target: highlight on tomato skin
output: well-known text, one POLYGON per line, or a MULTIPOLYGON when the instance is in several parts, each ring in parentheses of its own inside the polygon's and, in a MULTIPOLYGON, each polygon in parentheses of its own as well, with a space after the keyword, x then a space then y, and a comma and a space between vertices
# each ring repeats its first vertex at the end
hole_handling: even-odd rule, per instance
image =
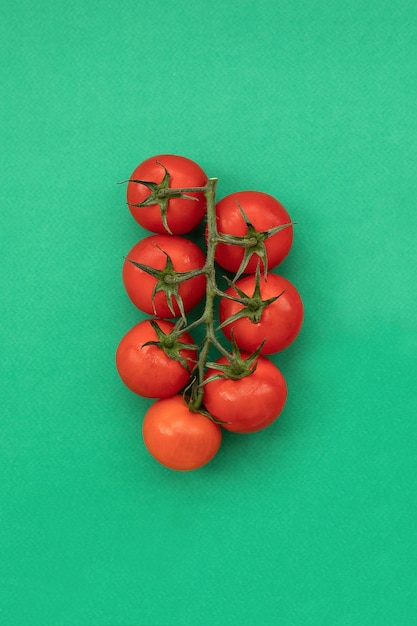
MULTIPOLYGON (((196 351, 192 349, 182 349, 178 345, 180 360, 175 360, 167 355, 162 348, 156 345, 143 345, 150 341, 157 341, 158 337, 152 325, 156 324, 163 333, 168 334, 174 329, 174 323, 170 321, 161 319, 143 320, 131 328, 120 341, 116 351, 116 366, 120 377, 124 384, 133 392, 144 397, 153 398, 161 398, 171 396, 179 391, 188 383, 196 355, 196 351)), ((194 339, 188 333, 183 333, 179 338, 180 343, 194 345, 194 339)))
MULTIPOLYGON (((222 422, 222 427, 232 432, 245 434, 259 431, 271 425, 283 411, 287 397, 287 386, 284 376, 271 360, 264 356, 260 356, 257 361, 257 365, 254 372, 237 380, 229 378, 219 378, 206 383, 204 387, 204 403, 207 410, 213 417, 222 422)), ((213 368, 208 369, 205 376, 206 380, 220 371, 213 368)), ((228 362, 227 357, 220 357, 215 363, 224 364, 228 362)), ((249 358, 249 354, 242 353, 243 359, 249 358)))
POLYGON ((142 434, 144 443, 149 453, 161 464, 170 469, 181 471, 188 471, 200 468, 210 462, 218 452, 221 444, 222 434, 220 426, 201 413, 193 412, 189 409, 182 395, 175 395, 171 397, 158 400, 150 406, 145 415, 142 426, 142 434))
POLYGON ((148 201, 151 191, 147 186, 134 181, 147 181, 152 183, 161 184, 168 171, 169 177, 169 188, 174 189, 192 187, 205 187, 208 177, 204 171, 195 161, 183 156, 168 154, 161 154, 149 158, 140 163, 134 170, 131 175, 128 183, 126 195, 129 209, 134 219, 144 228, 154 233, 179 235, 188 233, 198 226, 206 214, 206 198, 202 192, 190 192, 184 195, 188 197, 173 197, 168 200, 166 210, 166 225, 163 218, 164 208, 157 203, 141 206, 134 206, 148 201))

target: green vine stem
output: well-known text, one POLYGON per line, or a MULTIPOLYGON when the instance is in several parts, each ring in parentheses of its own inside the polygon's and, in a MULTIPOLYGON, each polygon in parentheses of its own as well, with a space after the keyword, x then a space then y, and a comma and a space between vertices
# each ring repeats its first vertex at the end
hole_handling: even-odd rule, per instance
POLYGON ((201 325, 205 324, 205 337, 202 344, 195 369, 195 377, 191 389, 191 396, 189 402, 190 410, 199 411, 202 407, 204 392, 203 383, 210 346, 214 346, 218 351, 229 359, 233 357, 217 338, 214 323, 214 304, 216 296, 223 295, 222 291, 218 288, 216 278, 215 255, 216 246, 222 239, 217 230, 216 217, 216 194, 217 178, 210 178, 205 187, 198 188, 170 189, 160 189, 159 195, 165 197, 173 196, 179 193, 194 192, 201 192, 206 196, 207 210, 207 249, 205 266, 197 272, 206 275, 206 294, 204 311, 198 319, 185 326, 181 322, 177 331, 180 334, 188 332, 201 325))
POLYGON ((203 401, 204 391, 203 383, 206 364, 210 347, 211 344, 222 354, 230 358, 229 353, 217 339, 214 326, 214 305, 215 297, 221 293, 217 286, 215 266, 215 252, 218 241, 219 242, 217 229, 215 203, 217 180, 216 178, 212 178, 208 181, 205 192, 207 204, 207 252, 204 270, 207 279, 205 308, 200 321, 204 323, 206 328, 206 335, 199 356, 197 364, 197 376, 195 393, 191 395, 190 408, 196 411, 200 409, 203 401))
MULTIPOLYGON (((218 244, 224 243, 240 245, 248 249, 260 242, 254 240, 252 231, 245 237, 237 237, 225 236, 218 232, 216 217, 216 194, 217 178, 210 178, 204 187, 174 189, 168 188, 158 190, 158 196, 163 199, 188 192, 200 192, 205 195, 207 206, 207 246, 206 261, 203 268, 193 271, 193 275, 206 274, 206 294, 204 311, 200 317, 188 325, 184 319, 179 320, 175 331, 178 335, 188 332, 201 325, 205 325, 205 335, 193 373, 192 380, 187 390, 189 407, 192 411, 206 413, 203 408, 204 388, 204 380, 210 347, 212 346, 228 359, 231 372, 235 371, 237 379, 253 372, 253 361, 258 355, 258 351, 252 355, 253 359, 245 361, 241 358, 236 345, 231 352, 226 349, 217 338, 214 323, 214 304, 216 296, 225 296, 224 292, 218 288, 216 277, 215 250, 218 244)), ((175 277, 175 282, 180 282, 190 277, 185 275, 175 277)))

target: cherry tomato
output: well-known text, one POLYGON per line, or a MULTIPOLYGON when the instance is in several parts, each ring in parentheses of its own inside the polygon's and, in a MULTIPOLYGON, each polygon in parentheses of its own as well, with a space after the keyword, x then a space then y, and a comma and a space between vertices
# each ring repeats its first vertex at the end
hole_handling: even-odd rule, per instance
POLYGON ((176 395, 169 398, 159 400, 152 404, 145 415, 142 428, 143 439, 146 447, 152 456, 163 465, 174 470, 191 470, 201 467, 210 461, 218 451, 221 443, 221 428, 211 420, 199 413, 192 413, 181 395, 176 395))
MULTIPOLYGON (((179 392, 189 381, 191 369, 194 365, 193 361, 196 357, 196 351, 192 349, 182 349, 180 344, 174 344, 171 348, 171 352, 177 347, 180 360, 173 359, 160 347, 156 345, 143 345, 150 341, 158 341, 158 336, 152 325, 153 321, 165 335, 169 335, 175 325, 170 321, 158 319, 141 321, 128 331, 121 340, 116 351, 116 367, 123 382, 130 390, 142 396, 152 398, 160 398, 167 397, 179 392)), ((180 336, 179 342, 190 345, 194 344, 193 338, 187 333, 180 336)))
POLYGON ((171 233, 177 235, 187 233, 196 227, 204 218, 206 210, 206 202, 204 194, 200 192, 187 192, 181 197, 170 197, 165 207, 155 203, 139 207, 134 205, 150 202, 152 189, 145 185, 135 181, 141 181, 155 183, 173 189, 192 187, 204 187, 207 182, 207 175, 197 163, 185 157, 167 154, 163 154, 148 158, 136 167, 131 176, 127 188, 127 202, 134 219, 143 227, 153 232, 163 234, 171 233), (165 225, 163 218, 166 209, 166 220, 165 225), (169 176, 167 181, 167 171, 169 176))
MULTIPOLYGON (((280 202, 268 194, 257 191, 243 191, 230 194, 219 201, 216 206, 217 226, 219 234, 242 236, 247 235, 248 227, 238 205, 243 209, 244 213, 257 232, 264 232, 276 227, 291 223, 291 219, 287 211, 280 202)), ((283 261, 290 251, 293 240, 293 226, 289 225, 264 240, 263 250, 267 259, 267 269, 271 269, 283 261)), ((229 271, 236 273, 241 265, 244 255, 244 247, 233 244, 219 243, 216 248, 215 259, 220 266, 229 271)), ((255 251, 249 256, 249 260, 243 273, 248 274, 254 274, 260 257, 255 251)), ((261 260, 261 271, 265 264, 261 260)), ((251 249, 247 248, 249 254, 251 249)))
POLYGON ((172 262, 173 271, 181 273, 204 267, 205 261, 205 255, 197 245, 188 239, 167 235, 153 235, 139 241, 130 251, 123 265, 122 278, 127 293, 132 302, 141 310, 149 314, 165 318, 178 317, 181 313, 181 301, 185 314, 189 311, 201 300, 205 293, 206 285, 205 276, 201 274, 177 284, 173 283, 166 283, 131 263, 128 259, 158 270, 163 270, 169 263, 167 254, 172 262), (163 286, 169 290, 171 294, 168 298, 165 292, 161 289, 163 286))
MULTIPOLYGON (((265 342, 261 350, 261 354, 271 354, 285 349, 294 341, 301 329, 304 314, 302 301, 299 293, 291 282, 279 275, 269 273, 266 280, 260 276, 260 296, 263 301, 279 296, 275 301, 264 307, 249 307, 224 297, 220 300, 219 314, 220 322, 224 323, 230 317, 244 311, 247 315, 238 319, 222 327, 225 336, 231 341, 233 332, 236 343, 240 349, 249 352, 254 352, 265 338, 265 342)), ((250 297, 254 294, 255 286, 255 276, 247 276, 235 282, 236 287, 250 297)), ((239 297, 238 293, 232 285, 225 292, 235 297, 239 297)))
MULTIPOLYGON (((268 426, 277 419, 284 407, 287 396, 287 389, 284 377, 278 368, 267 357, 259 356, 257 366, 254 372, 238 380, 227 378, 217 379, 206 383, 204 387, 204 403, 207 410, 213 417, 223 422, 222 426, 228 430, 237 433, 250 433, 258 431, 268 426)), ((209 368, 206 374, 207 379, 220 371, 209 368)), ((227 357, 222 357, 215 362, 223 365, 227 363, 227 357)), ((250 355, 241 354, 244 359, 250 355)))

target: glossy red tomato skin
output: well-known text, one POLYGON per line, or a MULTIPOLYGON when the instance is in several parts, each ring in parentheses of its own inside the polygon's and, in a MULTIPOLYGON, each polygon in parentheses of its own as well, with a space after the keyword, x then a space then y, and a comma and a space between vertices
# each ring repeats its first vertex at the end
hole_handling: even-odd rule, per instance
MULTIPOLYGON (((263 275, 260 280, 261 299, 266 300, 282 293, 279 298, 265 308, 259 322, 253 322, 247 317, 241 318, 222 328, 223 332, 228 339, 232 340, 232 330, 239 349, 249 352, 254 352, 264 339, 266 339, 260 354, 272 354, 283 350, 293 343, 301 329, 304 317, 304 310, 302 300, 298 291, 292 283, 283 277, 270 272, 265 282, 263 275)), ((222 297, 219 308, 219 317, 221 323, 242 309, 244 305, 222 297)), ((236 281, 236 286, 249 296, 253 294, 255 286, 255 277, 251 275, 236 281)), ((237 293, 233 287, 229 287, 225 292, 236 297, 237 293)))
MULTIPOLYGON (((266 193, 257 191, 241 191, 230 194, 219 201, 216 206, 217 229, 220 233, 242 236, 246 234, 247 228, 239 209, 238 202, 250 221, 258 232, 262 232, 283 224, 291 224, 291 219, 286 209, 278 200, 266 193)), ((288 254, 291 248, 293 240, 293 226, 290 225, 265 240, 269 270, 281 263, 288 254)), ((220 266, 229 271, 236 273, 243 259, 244 249, 237 245, 219 243, 216 248, 215 259, 220 266)), ((244 273, 249 274, 255 273, 259 258, 258 254, 253 254, 249 261, 244 273)), ((263 262, 260 267, 263 269, 263 262)))
MULTIPOLYGON (((208 180, 207 176, 200 166, 190 159, 178 155, 164 154, 148 158, 137 166, 130 176, 130 180, 141 180, 160 183, 164 177, 165 171, 160 163, 162 163, 171 175, 169 188, 204 187, 208 180)), ((170 198, 167 213, 167 223, 172 234, 177 235, 188 233, 196 227, 204 218, 206 211, 206 202, 204 194, 197 192, 191 192, 186 195, 189 195, 196 198, 196 200, 181 198, 170 198)), ((163 234, 168 234, 162 221, 160 206, 156 204, 143 207, 133 206, 142 202, 151 194, 149 188, 139 183, 129 182, 127 188, 127 202, 131 213, 135 220, 144 228, 152 232, 163 234)))
MULTIPOLYGON (((203 267, 205 263, 205 256, 201 249, 193 242, 185 238, 167 235, 153 235, 139 241, 129 252, 122 268, 122 280, 127 293, 133 304, 143 312, 165 318, 179 317, 180 311, 177 303, 173 301, 175 316, 170 311, 165 293, 161 291, 157 292, 154 299, 155 311, 152 302, 152 292, 157 281, 154 277, 137 267, 126 259, 130 259, 156 269, 165 269, 167 259, 162 249, 170 256, 175 272, 184 272, 203 267)), ((185 313, 189 312, 202 298, 205 294, 206 280, 204 275, 200 275, 180 283, 179 288, 179 294, 183 301, 185 313)))
MULTIPOLYGON (((145 320, 138 323, 127 332, 121 340, 116 351, 116 367, 123 382, 131 391, 144 397, 153 398, 165 398, 179 392, 189 381, 190 373, 180 362, 169 358, 161 348, 155 345, 143 346, 147 341, 157 341, 157 336, 149 320, 145 320)), ((181 356, 186 360, 191 371, 196 354, 195 350, 185 349, 180 351, 181 356)), ((156 323, 166 335, 173 329, 174 324, 166 320, 156 319, 156 323)), ((182 343, 194 344, 193 338, 186 333, 179 338, 182 343)))
MULTIPOLYGON (((245 434, 256 432, 265 428, 274 422, 282 412, 287 398, 287 388, 285 378, 277 367, 266 357, 260 355, 255 372, 238 380, 220 379, 209 382, 204 386, 204 403, 209 413, 215 418, 224 422, 221 426, 232 432, 245 434)), ((206 374, 206 378, 216 373, 216 369, 209 369, 206 374)), ((227 363, 226 357, 221 357, 216 363, 227 363)), ((241 354, 245 358, 249 355, 241 354)))
POLYGON ((142 434, 145 445, 149 452, 159 463, 173 470, 185 471, 197 469, 208 463, 216 454, 220 447, 222 435, 220 426, 201 414, 191 412, 182 396, 177 395, 157 401, 146 411, 142 427, 142 434))

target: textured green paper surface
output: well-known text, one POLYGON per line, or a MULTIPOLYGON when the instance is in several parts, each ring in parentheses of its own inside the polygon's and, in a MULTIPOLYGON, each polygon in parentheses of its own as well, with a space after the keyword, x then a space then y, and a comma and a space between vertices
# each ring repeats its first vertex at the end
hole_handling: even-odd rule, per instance
POLYGON ((416 393, 416 139, 417 4, 410 1, 276 1, 82 2, 3 0, 1 12, 1 302, 1 399, 0 622, 8 626, 410 626, 416 623, 416 461, 417 410, 416 393), (297 223, 293 252, 278 270, 297 285, 305 301, 306 321, 297 343, 274 359, 288 380, 289 398, 284 414, 272 428, 253 436, 225 436, 222 450, 209 467, 187 475, 164 470, 145 452, 140 435, 141 417, 149 404, 124 388, 115 371, 114 352, 119 339, 141 316, 130 303, 121 284, 122 257, 144 233, 128 214, 123 189, 115 183, 128 177, 138 162, 159 152, 174 152, 197 160, 210 176, 219 177, 219 196, 250 187, 279 197, 297 223))

